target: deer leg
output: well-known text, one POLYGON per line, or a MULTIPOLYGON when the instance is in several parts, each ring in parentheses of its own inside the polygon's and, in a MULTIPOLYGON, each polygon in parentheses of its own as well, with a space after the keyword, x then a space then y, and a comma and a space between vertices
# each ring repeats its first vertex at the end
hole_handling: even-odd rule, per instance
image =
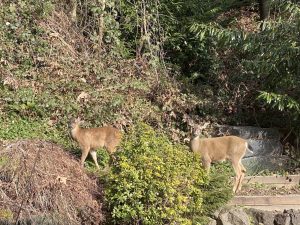
POLYGON ((211 164, 211 160, 210 157, 203 156, 202 159, 202 163, 204 167, 207 171, 209 173, 211 164))
POLYGON ((245 174, 243 171, 240 176, 239 181, 237 187, 237 191, 240 191, 242 186, 242 182, 244 178, 245 174))
POLYGON ((90 151, 90 155, 92 156, 93 160, 96 165, 96 166, 99 170, 100 168, 97 161, 97 152, 95 150, 91 150, 93 151, 90 151))
POLYGON ((232 162, 232 165, 234 169, 236 175, 235 178, 235 183, 233 189, 233 191, 235 194, 239 185, 242 174, 240 164, 235 162, 232 162))
POLYGON ((113 152, 113 147, 111 147, 110 145, 106 147, 107 150, 109 154, 112 154, 113 152))
POLYGON ((241 168, 241 171, 244 173, 246 173, 246 169, 245 168, 242 164, 240 160, 239 163, 239 164, 241 168))
POLYGON ((242 165, 241 161, 239 161, 239 163, 241 170, 241 174, 238 185, 237 190, 238 191, 240 191, 242 186, 242 182, 244 178, 246 171, 245 167, 242 165))
POLYGON ((109 154, 113 154, 116 150, 116 145, 112 143, 107 143, 106 148, 109 154))
POLYGON ((82 150, 81 161, 81 166, 84 167, 84 163, 86 159, 89 152, 90 148, 85 148, 82 150))

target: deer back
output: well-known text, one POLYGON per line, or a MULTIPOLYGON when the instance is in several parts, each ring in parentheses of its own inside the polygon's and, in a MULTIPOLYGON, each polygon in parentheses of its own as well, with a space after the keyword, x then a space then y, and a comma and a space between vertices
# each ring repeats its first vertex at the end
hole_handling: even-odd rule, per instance
POLYGON ((201 139, 198 137, 192 140, 191 147, 192 151, 196 153, 200 154, 203 156, 209 157, 212 161, 222 161, 227 159, 231 159, 235 157, 241 157, 245 154, 246 148, 246 142, 244 139, 234 136, 223 136, 225 137, 205 138, 201 139))

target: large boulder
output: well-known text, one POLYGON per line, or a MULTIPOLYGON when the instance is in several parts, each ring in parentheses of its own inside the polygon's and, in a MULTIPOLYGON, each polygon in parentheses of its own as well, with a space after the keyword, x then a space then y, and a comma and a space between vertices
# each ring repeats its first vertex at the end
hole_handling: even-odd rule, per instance
POLYGON ((217 225, 250 225, 249 219, 248 216, 242 209, 238 208, 224 208, 218 213, 217 220, 217 225))
POLYGON ((247 209, 247 212, 250 217, 251 217, 254 224, 255 225, 274 225, 274 218, 277 213, 278 212, 272 211, 268 211, 253 209, 247 209))
POLYGON ((280 141, 281 135, 276 129, 270 128, 262 128, 247 126, 225 126, 219 126, 216 130, 216 135, 233 135, 238 136, 247 140, 252 149, 252 153, 248 152, 246 154, 242 160, 243 164, 246 168, 248 174, 255 174, 259 172, 264 170, 273 171, 284 170, 290 167, 291 160, 286 156, 282 155, 283 151, 283 147, 280 141))

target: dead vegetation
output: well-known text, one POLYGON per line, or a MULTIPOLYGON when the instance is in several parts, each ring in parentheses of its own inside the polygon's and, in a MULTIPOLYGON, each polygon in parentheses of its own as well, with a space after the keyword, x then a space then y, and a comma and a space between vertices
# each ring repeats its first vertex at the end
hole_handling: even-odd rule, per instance
POLYGON ((3 144, 0 149, 0 185, 1 189, 0 198, 0 220, 5 220, 11 222, 19 222, 18 224, 28 223, 33 224, 99 224, 103 219, 101 207, 101 191, 95 179, 90 179, 81 168, 77 160, 57 145, 48 142, 38 141, 31 141, 22 140, 3 144))

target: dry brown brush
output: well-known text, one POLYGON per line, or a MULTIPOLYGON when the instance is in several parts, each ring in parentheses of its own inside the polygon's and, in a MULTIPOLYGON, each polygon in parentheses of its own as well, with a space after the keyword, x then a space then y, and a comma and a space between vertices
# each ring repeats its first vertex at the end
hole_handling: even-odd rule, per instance
POLYGON ((49 142, 37 141, 28 141, 24 140, 3 144, 0 148, 0 220, 5 220, 14 223, 18 221, 18 224, 30 223, 31 224, 99 224, 103 219, 101 208, 101 192, 98 187, 96 181, 88 177, 80 167, 78 162, 69 154, 58 146, 49 142))

